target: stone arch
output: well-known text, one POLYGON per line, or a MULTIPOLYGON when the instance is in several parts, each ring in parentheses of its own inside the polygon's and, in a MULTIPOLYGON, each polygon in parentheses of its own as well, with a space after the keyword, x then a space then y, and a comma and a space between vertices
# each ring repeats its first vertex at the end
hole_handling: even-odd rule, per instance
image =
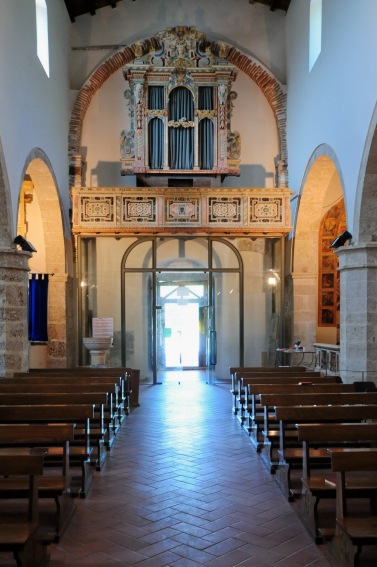
MULTIPOLYGON (((145 54, 153 49, 158 50, 161 46, 157 35, 147 39, 133 43, 110 57, 96 69, 79 92, 72 111, 69 130, 70 186, 81 186, 82 162, 80 151, 80 146, 84 117, 93 97, 109 77, 115 72, 141 54, 145 54)), ((286 135, 286 92, 283 86, 266 67, 253 58, 244 54, 236 48, 222 42, 208 41, 203 45, 203 49, 210 49, 215 55, 219 55, 245 73, 260 88, 271 107, 275 117, 279 137, 280 151, 279 162, 284 171, 284 186, 288 186, 287 165, 288 161, 286 135)))
POLYGON ((344 186, 337 157, 331 148, 324 143, 315 150, 308 163, 301 187, 294 226, 292 262, 293 297, 293 336, 301 338, 303 344, 310 346, 317 341, 317 303, 318 281, 318 242, 319 230, 325 204, 326 193, 331 190, 337 199, 344 195, 344 186))
POLYGON ((358 182, 356 194, 353 233, 355 243, 360 243, 377 242, 376 209, 375 189, 377 178, 377 106, 376 104, 371 121, 365 145, 358 182))
MULTIPOLYGON (((22 181, 27 177, 32 183, 38 204, 41 222, 41 254, 46 272, 49 276, 48 335, 49 337, 45 362, 48 367, 66 367, 69 357, 66 352, 73 352, 73 344, 67 348, 67 337, 71 337, 73 333, 69 331, 72 319, 72 301, 69 297, 68 289, 69 283, 67 275, 66 256, 62 210, 56 180, 51 163, 45 153, 37 148, 31 151, 26 160, 23 170, 22 181)), ((27 220, 30 230, 37 229, 33 226, 33 215, 27 220)), ((32 270, 33 264, 31 260, 30 265, 32 270)))

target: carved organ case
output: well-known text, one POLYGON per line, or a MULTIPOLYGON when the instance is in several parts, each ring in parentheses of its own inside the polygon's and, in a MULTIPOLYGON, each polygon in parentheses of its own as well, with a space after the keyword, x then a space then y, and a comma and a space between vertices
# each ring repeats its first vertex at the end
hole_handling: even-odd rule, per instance
POLYGON ((190 27, 175 27, 159 33, 160 44, 155 50, 143 55, 141 49, 134 61, 123 69, 124 78, 129 82, 130 116, 130 130, 123 130, 120 137, 121 169, 122 175, 156 176, 161 175, 172 177, 176 175, 211 176, 239 175, 240 159, 240 133, 231 131, 231 103, 232 95, 231 86, 236 77, 236 69, 221 58, 221 45, 218 57, 214 55, 205 46, 205 36, 190 27))

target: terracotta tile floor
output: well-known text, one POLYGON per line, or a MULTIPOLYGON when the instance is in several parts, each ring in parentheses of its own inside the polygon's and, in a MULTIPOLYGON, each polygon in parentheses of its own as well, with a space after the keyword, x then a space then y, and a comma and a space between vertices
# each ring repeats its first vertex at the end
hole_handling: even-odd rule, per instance
POLYGON ((299 520, 291 504, 285 501, 274 481, 261 462, 231 411, 230 384, 216 384, 194 372, 171 372, 165 376, 162 385, 140 387, 140 407, 134 409, 121 428, 104 469, 96 475, 90 492, 86 499, 77 500, 77 509, 71 524, 59 543, 51 547, 51 567, 70 566, 111 567, 136 565, 140 567, 195 567, 204 565, 210 567, 259 567, 278 566, 301 567, 305 566, 328 567, 322 548, 313 544, 299 520))
POLYGON ((233 566, 252 567, 330 567, 324 556, 325 548, 314 544, 299 521, 293 506, 286 501, 242 430, 231 410, 230 383, 216 384, 194 372, 170 373, 161 385, 140 387, 140 407, 133 409, 120 431, 103 470, 96 473, 88 498, 76 500, 76 512, 70 525, 58 544, 50 546, 51 567, 69 566, 112 567, 130 566, 145 567, 229 567, 233 566))

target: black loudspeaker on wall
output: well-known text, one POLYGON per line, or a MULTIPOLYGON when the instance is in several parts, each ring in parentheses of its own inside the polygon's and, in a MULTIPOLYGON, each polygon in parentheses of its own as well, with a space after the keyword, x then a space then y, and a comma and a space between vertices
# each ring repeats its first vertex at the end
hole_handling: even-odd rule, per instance
POLYGON ((330 248, 338 248, 342 246, 349 240, 353 237, 352 236, 347 230, 345 230, 330 244, 330 248))
POLYGON ((37 251, 32 244, 25 239, 25 238, 20 235, 19 235, 14 239, 14 243, 19 245, 23 251, 33 252, 37 252, 37 251))

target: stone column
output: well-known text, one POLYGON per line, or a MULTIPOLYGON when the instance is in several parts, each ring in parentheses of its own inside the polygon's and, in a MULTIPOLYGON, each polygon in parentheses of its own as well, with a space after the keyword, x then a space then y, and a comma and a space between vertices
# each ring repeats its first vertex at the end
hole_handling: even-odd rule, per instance
POLYGON ((357 245, 346 246, 337 250, 339 260, 340 282, 340 368, 343 381, 350 382, 357 380, 372 380, 377 384, 377 246, 377 242, 357 245))
MULTIPOLYGON (((49 278, 48 309, 48 368, 65 368, 67 365, 67 322, 70 312, 67 306, 67 279, 66 275, 62 275, 55 274, 49 278)), ((72 339, 72 335, 68 338, 72 339)))
POLYGON ((316 341, 317 306, 318 274, 308 273, 303 274, 297 273, 292 273, 293 291, 293 319, 294 323, 293 336, 293 340, 301 339, 303 348, 311 349, 316 341))
POLYGON ((0 250, 0 376, 6 377, 12 376, 15 371, 27 371, 29 362, 28 319, 28 276, 29 268, 28 263, 31 253, 12 249, 0 250))

